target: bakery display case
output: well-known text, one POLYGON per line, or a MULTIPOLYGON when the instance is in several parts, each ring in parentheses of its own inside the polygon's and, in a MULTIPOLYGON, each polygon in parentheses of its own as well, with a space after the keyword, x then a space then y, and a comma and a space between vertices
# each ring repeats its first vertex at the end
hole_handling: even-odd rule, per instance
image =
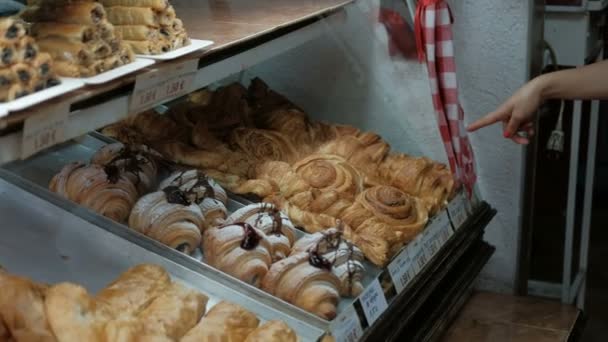
MULTIPOLYGON (((302 341, 431 340, 438 337, 459 307, 494 248, 483 242, 483 230, 496 211, 460 185, 444 161, 417 141, 415 116, 433 118, 423 66, 406 54, 392 67, 408 76, 409 92, 397 101, 384 94, 383 104, 359 108, 350 115, 339 115, 355 94, 348 86, 367 88, 383 80, 368 69, 370 60, 362 56, 361 37, 349 38, 349 29, 366 27, 368 43, 385 44, 368 20, 373 10, 367 1, 181 1, 149 0, 65 1, 49 12, 47 1, 32 1, 21 17, 32 24, 33 36, 51 56, 67 44, 78 59, 58 60, 54 67, 62 80, 81 80, 81 88, 48 100, 0 113, 0 213, 4 219, 0 242, 0 283, 32 292, 15 292, 46 308, 44 333, 61 341, 74 338, 59 331, 77 324, 69 319, 58 319, 57 309, 86 311, 96 324, 76 327, 96 340, 157 338, 167 340, 210 339, 221 333, 241 341, 302 341), (338 50, 348 61, 346 71, 335 69, 335 75, 324 74, 332 59, 310 60, 308 54, 324 56, 338 50), (412 114, 401 121, 399 112, 381 112, 404 101, 412 114), (131 58, 148 64, 121 74, 112 72, 130 65, 131 58), (153 290, 150 279, 165 279, 161 290, 153 290), (123 309, 116 303, 133 299, 133 305, 123 309), (163 328, 153 327, 150 316, 163 322, 163 328), (107 293, 126 286, 125 294, 107 293), (108 37, 100 36, 99 27, 109 30, 108 37), (209 327, 226 324, 221 332, 209 327), (325 82, 311 85, 317 76, 325 82), (319 66, 305 74, 311 63, 319 66)), ((0 320, 0 332, 19 340, 15 325, 0 320)), ((409 10, 400 1, 394 12, 407 17, 409 10)), ((11 313, 0 309, 0 318, 11 313)))

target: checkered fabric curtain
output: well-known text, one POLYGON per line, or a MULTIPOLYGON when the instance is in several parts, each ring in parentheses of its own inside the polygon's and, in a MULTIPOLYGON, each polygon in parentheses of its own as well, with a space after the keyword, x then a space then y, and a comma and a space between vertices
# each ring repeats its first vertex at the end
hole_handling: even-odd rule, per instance
POLYGON ((417 5, 415 23, 415 30, 419 59, 427 64, 434 106, 441 135, 449 160, 451 169, 459 181, 463 184, 470 194, 476 181, 476 176, 473 151, 464 126, 464 113, 459 101, 453 43, 452 26, 453 18, 449 7, 444 0, 420 0, 417 5))

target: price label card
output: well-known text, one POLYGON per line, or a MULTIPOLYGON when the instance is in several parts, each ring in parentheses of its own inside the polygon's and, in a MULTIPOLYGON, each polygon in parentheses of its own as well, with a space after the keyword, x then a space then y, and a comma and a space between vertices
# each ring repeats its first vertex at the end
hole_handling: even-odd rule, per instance
POLYGON ((363 330, 360 323, 359 318, 353 306, 350 306, 332 322, 331 333, 334 338, 336 342, 354 342, 359 341, 363 334, 363 330))
POLYGON ((459 229, 464 224, 467 219, 469 215, 468 210, 468 200, 464 192, 460 192, 448 205, 448 209, 451 221, 455 229, 459 229))
POLYGON ((412 256, 414 267, 415 273, 418 274, 424 267, 427 264, 428 260, 424 247, 423 236, 420 236, 412 242, 413 246, 414 255, 413 253, 412 256))
POLYGON ((131 98, 130 109, 130 113, 136 113, 152 107, 173 98, 185 95, 193 91, 193 84, 198 68, 198 59, 193 59, 177 64, 171 65, 146 73, 137 76, 134 91, 131 98))
POLYGON ((360 297, 360 301, 365 315, 370 326, 373 324, 388 307, 388 305, 380 284, 379 280, 375 279, 363 292, 360 297))
POLYGON ((69 115, 70 103, 61 103, 61 104, 49 106, 41 113, 29 117, 24 121, 23 133, 21 157, 24 159, 42 150, 65 141, 66 139, 66 128, 69 115))
POLYGON ((426 255, 427 259, 431 259, 440 249, 450 237, 452 232, 449 219, 447 212, 443 211, 435 216, 433 220, 425 231, 423 238, 426 255))
POLYGON ((440 223, 438 229, 439 240, 442 246, 447 242, 454 233, 454 232, 450 224, 449 218, 448 214, 446 210, 445 210, 438 214, 438 219, 440 223))
POLYGON ((401 293, 407 286, 416 274, 412 259, 409 252, 410 252, 410 248, 406 248, 399 254, 395 258, 388 266, 389 273, 395 286, 397 293, 401 293))

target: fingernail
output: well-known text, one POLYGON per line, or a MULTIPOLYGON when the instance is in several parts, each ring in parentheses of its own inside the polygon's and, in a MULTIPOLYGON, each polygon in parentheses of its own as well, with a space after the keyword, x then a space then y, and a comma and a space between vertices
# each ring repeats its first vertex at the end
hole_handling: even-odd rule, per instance
POLYGON ((510 138, 511 135, 510 132, 509 132, 505 130, 503 134, 504 137, 506 138, 510 138))

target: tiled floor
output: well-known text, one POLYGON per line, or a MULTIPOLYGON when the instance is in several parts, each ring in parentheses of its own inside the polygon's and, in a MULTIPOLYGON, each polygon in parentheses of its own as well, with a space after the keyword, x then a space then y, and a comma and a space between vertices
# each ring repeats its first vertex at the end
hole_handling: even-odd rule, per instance
POLYGON ((545 342, 566 341, 580 312, 574 307, 564 306, 557 302, 529 297, 518 297, 480 292, 473 295, 444 338, 442 342, 468 342, 472 341, 479 342, 545 342))

